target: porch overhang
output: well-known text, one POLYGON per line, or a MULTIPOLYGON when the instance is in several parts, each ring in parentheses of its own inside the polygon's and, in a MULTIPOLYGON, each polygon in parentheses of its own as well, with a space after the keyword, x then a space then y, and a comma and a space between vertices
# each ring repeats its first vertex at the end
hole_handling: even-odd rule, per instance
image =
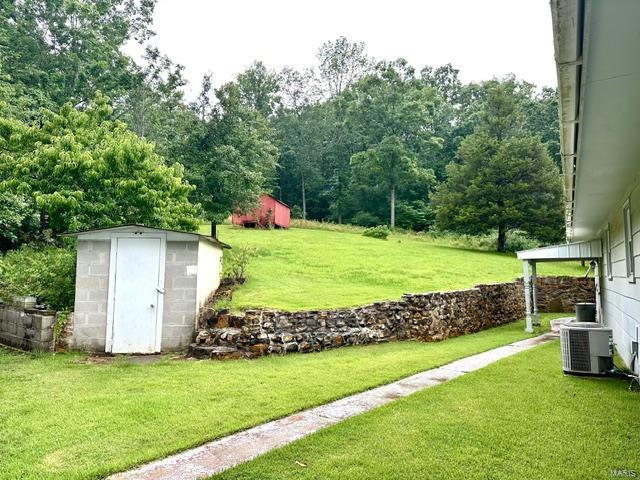
POLYGON ((525 304, 525 332, 533 333, 533 325, 540 325, 538 308, 536 278, 536 262, 552 262, 589 260, 594 270, 594 275, 596 291, 596 314, 599 320, 601 318, 600 307, 599 265, 602 254, 602 245, 600 239, 556 245, 516 252, 517 258, 523 261, 524 270, 523 277, 525 304))
POLYGON ((534 262, 541 262, 576 261, 598 259, 602 257, 602 245, 599 239, 550 246, 527 250, 517 252, 517 258, 520 260, 534 262))

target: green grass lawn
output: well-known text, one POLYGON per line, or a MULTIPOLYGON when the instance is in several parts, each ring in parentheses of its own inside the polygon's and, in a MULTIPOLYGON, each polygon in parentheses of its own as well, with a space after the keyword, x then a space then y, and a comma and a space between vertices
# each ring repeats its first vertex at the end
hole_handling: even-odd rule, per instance
MULTIPOLYGON (((399 298, 403 293, 411 293, 468 288, 480 283, 510 281, 522 275, 523 265, 514 255, 461 249, 442 245, 406 234, 394 234, 386 241, 365 237, 360 234, 313 229, 266 230, 241 228, 224 225, 218 227, 218 237, 233 246, 250 245, 258 249, 259 255, 251 261, 248 270, 248 282, 235 290, 232 305, 235 310, 253 307, 269 307, 289 310, 356 306, 379 300, 399 298)), ((582 275, 587 270, 575 263, 541 263, 539 275, 582 275)), ((209 233, 209 226, 202 225, 201 233, 209 233)))
POLYGON ((562 375, 559 346, 557 341, 504 360, 445 384, 415 394, 317 433, 215 477, 226 480, 255 479, 363 479, 505 479, 581 480, 621 478, 615 471, 634 470, 633 479, 640 474, 640 394, 627 391, 627 382, 614 379, 582 378, 562 375))
MULTIPOLYGON (((317 353, 221 362, 165 359, 157 363, 142 365, 129 363, 124 356, 111 365, 85 363, 85 356, 79 354, 33 355, 0 349, 0 479, 64 479, 95 478, 191 447, 209 440, 425 370, 459 358, 528 337, 523 330, 523 321, 436 343, 398 342, 360 347, 356 346, 317 353)), ((545 329, 549 319, 557 315, 543 315, 545 329)), ((513 373, 510 381, 517 381, 518 373, 513 373)))

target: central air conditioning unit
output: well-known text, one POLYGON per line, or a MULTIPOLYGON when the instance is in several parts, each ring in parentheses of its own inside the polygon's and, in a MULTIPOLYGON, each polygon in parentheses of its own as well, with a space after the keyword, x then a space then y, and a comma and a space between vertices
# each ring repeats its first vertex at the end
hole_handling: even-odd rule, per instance
POLYGON ((613 338, 611 329, 594 322, 573 322, 560 326, 561 348, 563 369, 565 373, 576 374, 605 375, 613 368, 613 338))

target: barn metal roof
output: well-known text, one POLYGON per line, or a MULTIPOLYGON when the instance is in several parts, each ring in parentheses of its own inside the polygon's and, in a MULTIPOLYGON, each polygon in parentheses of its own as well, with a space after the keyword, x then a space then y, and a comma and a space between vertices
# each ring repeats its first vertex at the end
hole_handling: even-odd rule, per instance
POLYGON ((205 235, 195 232, 190 232, 171 229, 161 228, 132 223, 119 225, 72 232, 66 232, 59 235, 65 237, 96 237, 96 234, 110 232, 125 231, 134 228, 156 231, 160 231, 175 234, 179 236, 176 240, 194 240, 202 239, 221 248, 226 248, 230 250, 231 246, 211 236, 205 235))

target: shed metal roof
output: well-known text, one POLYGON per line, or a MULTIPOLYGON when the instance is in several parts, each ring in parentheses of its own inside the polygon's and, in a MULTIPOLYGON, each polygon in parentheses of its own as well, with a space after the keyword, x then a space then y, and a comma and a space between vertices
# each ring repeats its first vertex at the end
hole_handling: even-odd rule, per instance
POLYGON ((197 240, 202 239, 221 248, 232 248, 227 244, 213 237, 195 232, 191 232, 154 227, 133 223, 135 224, 127 224, 91 229, 80 231, 62 233, 60 236, 71 237, 98 238, 102 234, 110 232, 125 232, 130 230, 141 229, 148 231, 159 231, 171 234, 175 234, 176 238, 173 240, 197 240))

